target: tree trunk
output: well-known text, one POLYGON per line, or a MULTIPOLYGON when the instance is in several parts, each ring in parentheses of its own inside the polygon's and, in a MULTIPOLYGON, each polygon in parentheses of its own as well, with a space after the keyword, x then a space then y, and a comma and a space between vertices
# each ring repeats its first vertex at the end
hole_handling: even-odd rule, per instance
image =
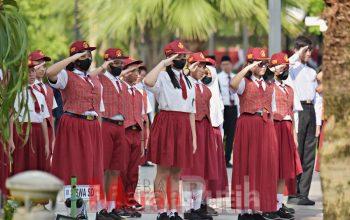
POLYGON ((349 219, 350 213, 350 168, 349 170, 350 161, 350 94, 348 89, 350 84, 350 37, 349 33, 350 27, 350 2, 347 0, 326 0, 326 7, 323 15, 327 22, 328 28, 324 38, 324 51, 323 62, 324 82, 325 116, 329 119, 326 129, 326 138, 323 149, 321 153, 321 177, 323 193, 324 213, 324 219, 349 219))

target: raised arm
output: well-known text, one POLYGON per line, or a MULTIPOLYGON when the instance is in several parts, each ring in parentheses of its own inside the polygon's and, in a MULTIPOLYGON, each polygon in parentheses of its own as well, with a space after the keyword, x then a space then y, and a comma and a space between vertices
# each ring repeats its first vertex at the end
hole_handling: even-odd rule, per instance
POLYGON ((179 55, 177 54, 176 54, 172 56, 171 57, 164 60, 163 60, 146 75, 144 79, 144 84, 149 87, 153 87, 157 81, 159 73, 167 66, 168 66, 172 64, 174 59, 179 55))
POLYGON ((57 76, 59 72, 65 68, 66 68, 67 65, 75 61, 81 57, 82 56, 86 54, 88 52, 83 52, 81 53, 77 53, 63 60, 56 63, 51 66, 46 70, 46 74, 49 80, 53 82, 56 82, 57 80, 57 76))
POLYGON ((244 77, 248 72, 250 70, 255 66, 259 64, 260 63, 262 62, 260 61, 256 61, 252 63, 253 64, 248 65, 241 70, 231 81, 230 86, 232 89, 236 91, 238 88, 240 83, 244 77))

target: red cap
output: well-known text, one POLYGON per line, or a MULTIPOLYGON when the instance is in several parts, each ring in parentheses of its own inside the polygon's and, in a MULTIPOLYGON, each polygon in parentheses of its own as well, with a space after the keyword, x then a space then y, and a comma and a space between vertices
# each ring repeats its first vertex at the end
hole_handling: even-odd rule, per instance
POLYGON ((189 54, 192 52, 188 50, 184 47, 184 45, 181 41, 177 40, 171 42, 164 47, 164 52, 166 56, 173 54, 189 54))
POLYGON ((140 60, 136 60, 130 57, 127 57, 127 58, 123 60, 123 68, 125 69, 129 66, 135 64, 140 64, 144 63, 140 60))
POLYGON ((36 51, 32 51, 28 56, 28 67, 30 67, 30 68, 34 66, 33 61, 37 61, 42 60, 47 61, 51 61, 51 58, 47 56, 45 56, 45 54, 40 50, 34 50, 36 51))
POLYGON ((209 65, 215 66, 216 65, 216 61, 214 59, 210 58, 206 58, 207 62, 211 64, 209 65))
POLYGON ((76 41, 72 43, 70 47, 70 55, 73 55, 77 53, 82 52, 86 50, 92 51, 96 49, 96 47, 90 47, 88 43, 85 41, 76 41))
POLYGON ((267 55, 267 50, 264 48, 249 48, 247 51, 247 55, 246 57, 247 61, 255 60, 260 61, 264 60, 268 60, 270 58, 267 55))
POLYGON ((289 62, 288 55, 282 52, 278 53, 276 53, 272 55, 270 60, 269 65, 271 67, 283 64, 289 64, 289 62))
POLYGON ((198 53, 193 53, 189 56, 188 61, 189 63, 193 63, 197 62, 209 64, 211 63, 208 61, 207 60, 202 52, 196 52, 198 53))
POLYGON ((104 60, 113 59, 125 59, 129 57, 125 56, 124 57, 122 50, 118 48, 110 48, 106 50, 104 54, 104 60))

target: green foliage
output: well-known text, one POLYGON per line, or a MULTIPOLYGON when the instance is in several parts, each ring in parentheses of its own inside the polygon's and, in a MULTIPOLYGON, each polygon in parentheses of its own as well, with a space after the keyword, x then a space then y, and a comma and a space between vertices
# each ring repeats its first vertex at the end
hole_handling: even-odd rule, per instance
MULTIPOLYGON (((10 132, 9 125, 10 117, 12 113, 13 104, 17 94, 27 82, 27 59, 28 36, 26 24, 21 13, 19 12, 17 7, 12 4, 8 5, 6 3, 0 7, 0 40, 1 44, 0 51, 0 68, 4 74, 4 78, 0 86, 0 131, 1 135, 0 139, 7 140, 9 137, 10 132)), ((22 102, 21 107, 22 109, 26 103, 22 102)))
POLYGON ((12 220, 15 210, 19 207, 19 203, 17 201, 13 200, 7 200, 5 205, 4 208, 4 220, 12 220))
MULTIPOLYGON (((308 15, 311 16, 321 16, 321 14, 325 6, 325 4, 323 0, 309 0, 310 2, 308 9, 307 7, 308 15)), ((307 27, 307 31, 311 34, 317 35, 321 35, 321 33, 319 29, 319 27, 307 27)))

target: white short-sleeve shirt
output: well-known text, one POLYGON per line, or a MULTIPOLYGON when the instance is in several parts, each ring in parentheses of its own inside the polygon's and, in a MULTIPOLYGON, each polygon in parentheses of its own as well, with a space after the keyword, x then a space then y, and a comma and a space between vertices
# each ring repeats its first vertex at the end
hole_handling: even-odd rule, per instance
POLYGON ((172 69, 178 81, 180 76, 182 77, 185 83, 187 92, 187 99, 182 98, 182 89, 174 87, 168 74, 166 71, 161 71, 158 76, 157 80, 154 86, 150 87, 146 86, 147 89, 154 93, 156 99, 159 104, 159 109, 167 111, 174 111, 192 113, 196 113, 195 106, 195 88, 193 84, 188 85, 186 80, 184 76, 178 70, 172 69))
MULTIPOLYGON (((24 122, 41 123, 43 122, 45 118, 49 118, 50 116, 48 108, 45 100, 45 96, 37 90, 33 89, 33 93, 40 106, 40 111, 38 114, 35 110, 35 103, 30 90, 27 86, 27 88, 23 88, 23 90, 17 94, 14 104, 14 108, 17 113, 18 111, 19 113, 22 100, 23 100, 24 104, 27 100, 27 106, 29 113, 29 119, 28 116, 28 112, 26 112, 25 107, 22 108, 18 118, 20 122, 24 122)), ((28 86, 32 86, 34 85, 30 85, 28 86)))

